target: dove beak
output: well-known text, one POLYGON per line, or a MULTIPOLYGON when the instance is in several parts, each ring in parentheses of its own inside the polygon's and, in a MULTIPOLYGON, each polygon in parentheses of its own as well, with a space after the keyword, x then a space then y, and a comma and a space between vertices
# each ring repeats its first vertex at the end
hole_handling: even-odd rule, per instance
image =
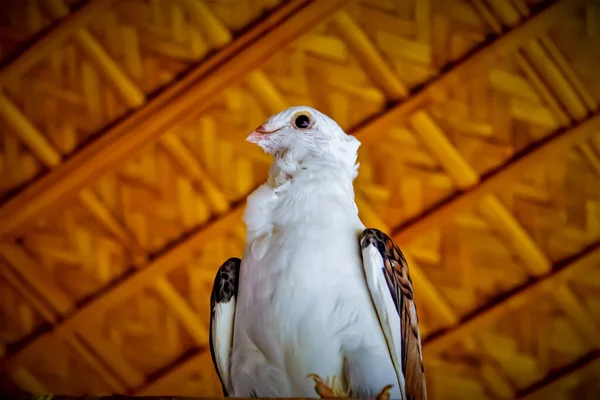
POLYGON ((263 124, 254 130, 246 139, 249 142, 257 144, 270 134, 274 133, 280 130, 281 128, 276 129, 272 127, 267 124, 263 124))

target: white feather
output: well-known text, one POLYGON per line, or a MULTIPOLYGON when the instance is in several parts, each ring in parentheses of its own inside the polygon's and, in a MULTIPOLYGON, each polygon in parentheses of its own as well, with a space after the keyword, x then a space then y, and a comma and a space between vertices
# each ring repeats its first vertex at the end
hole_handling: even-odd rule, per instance
POLYGON ((222 381, 224 386, 228 393, 232 393, 232 388, 230 375, 231 359, 231 352, 233 341, 233 333, 234 319, 236 307, 236 299, 234 295, 228 303, 217 303, 215 306, 212 330, 213 346, 215 353, 215 357, 217 364, 217 371, 222 381))

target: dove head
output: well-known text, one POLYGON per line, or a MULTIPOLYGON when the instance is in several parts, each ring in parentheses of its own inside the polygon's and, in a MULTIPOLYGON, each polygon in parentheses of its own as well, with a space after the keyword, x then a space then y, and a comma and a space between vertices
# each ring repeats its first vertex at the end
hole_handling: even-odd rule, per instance
POLYGON ((355 137, 347 134, 335 121, 312 107, 296 106, 287 109, 273 116, 248 136, 247 141, 257 144, 265 151, 275 157, 275 162, 284 160, 288 164, 296 163, 306 165, 311 163, 331 167, 339 166, 353 170, 355 178, 357 167, 356 163, 357 153, 360 143, 355 137))

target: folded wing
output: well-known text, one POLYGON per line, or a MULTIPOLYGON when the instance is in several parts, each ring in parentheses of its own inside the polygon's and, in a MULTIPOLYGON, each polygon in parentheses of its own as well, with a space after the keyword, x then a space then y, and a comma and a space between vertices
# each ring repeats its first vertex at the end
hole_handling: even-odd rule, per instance
POLYGON ((423 400, 427 398, 425 377, 422 356, 421 341, 413 289, 407 263, 401 251, 386 234, 376 229, 369 228, 363 231, 360 238, 360 242, 365 272, 369 289, 395 366, 399 381, 404 387, 402 391, 405 399, 416 399, 423 400))
POLYGON ((235 315, 239 273, 241 261, 239 258, 231 258, 222 264, 218 271, 213 284, 210 301, 210 307, 211 311, 210 322, 209 342, 212 360, 222 385, 224 396, 228 397, 232 392, 230 369, 231 352, 233 340, 234 318, 235 315))

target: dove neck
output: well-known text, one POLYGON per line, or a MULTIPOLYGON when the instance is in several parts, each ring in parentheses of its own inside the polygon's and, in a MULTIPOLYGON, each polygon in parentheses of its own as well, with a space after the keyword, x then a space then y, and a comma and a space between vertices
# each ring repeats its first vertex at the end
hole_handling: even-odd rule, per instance
POLYGON ((329 232, 336 235, 349 227, 362 227, 354 199, 353 181, 355 169, 344 168, 339 165, 327 161, 317 162, 304 161, 293 168, 288 162, 281 166, 275 161, 271 167, 268 182, 260 187, 248 197, 244 218, 247 228, 248 240, 254 240, 262 235, 272 233, 276 226, 284 231, 286 227, 294 227, 293 232, 310 231, 329 232))
POLYGON ((277 157, 270 167, 269 174, 268 184, 277 192, 282 194, 286 192, 299 190, 305 193, 311 189, 318 189, 318 193, 326 193, 330 191, 337 192, 341 191, 353 200, 354 195, 353 188, 353 181, 357 174, 357 164, 351 163, 344 164, 334 159, 330 159, 326 157, 312 157, 309 155, 298 160, 288 157, 277 157))
POLYGON ((356 166, 347 166, 326 158, 306 158, 292 165, 289 161, 274 162, 270 171, 268 185, 277 199, 273 205, 273 212, 278 215, 277 220, 282 223, 297 221, 332 224, 339 224, 339 220, 345 220, 352 216, 357 216, 358 212, 354 199, 353 179, 356 175, 356 166), (294 210, 293 214, 288 212, 294 210))

